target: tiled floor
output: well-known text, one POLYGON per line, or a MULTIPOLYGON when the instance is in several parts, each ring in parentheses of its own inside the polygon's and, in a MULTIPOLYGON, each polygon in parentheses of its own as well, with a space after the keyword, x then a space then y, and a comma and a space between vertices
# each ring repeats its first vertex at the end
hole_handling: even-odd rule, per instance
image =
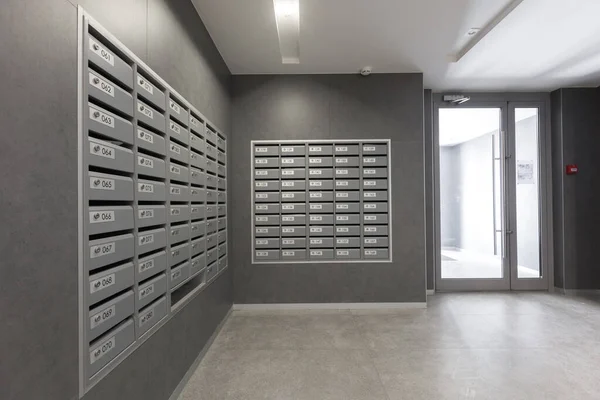
POLYGON ((600 303, 593 300, 546 294, 439 294, 429 298, 428 309, 395 311, 251 312, 234 312, 181 395, 180 400, 291 399, 305 400, 488 399, 499 400, 566 399, 571 400, 600 399, 600 303))

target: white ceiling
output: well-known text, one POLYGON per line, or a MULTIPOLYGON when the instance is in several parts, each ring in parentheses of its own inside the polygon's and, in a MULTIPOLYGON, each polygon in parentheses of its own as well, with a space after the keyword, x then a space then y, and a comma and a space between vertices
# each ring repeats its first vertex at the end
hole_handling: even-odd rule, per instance
POLYGON ((567 86, 599 86, 600 80, 600 0, 525 0, 457 63, 448 62, 470 39, 465 35, 469 28, 487 26, 512 0, 300 0, 300 64, 282 64, 272 0, 192 0, 224 59, 233 74, 278 74, 357 73, 363 66, 372 66, 375 73, 424 72, 425 88, 437 90, 515 90, 519 91, 550 90, 567 86))

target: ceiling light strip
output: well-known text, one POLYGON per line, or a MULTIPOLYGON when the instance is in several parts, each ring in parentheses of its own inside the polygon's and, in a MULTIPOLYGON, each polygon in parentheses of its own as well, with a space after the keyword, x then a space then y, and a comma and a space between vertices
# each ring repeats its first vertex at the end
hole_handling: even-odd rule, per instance
POLYGON ((299 43, 299 0, 273 0, 277 29, 281 56, 283 64, 299 64, 300 60, 299 43))

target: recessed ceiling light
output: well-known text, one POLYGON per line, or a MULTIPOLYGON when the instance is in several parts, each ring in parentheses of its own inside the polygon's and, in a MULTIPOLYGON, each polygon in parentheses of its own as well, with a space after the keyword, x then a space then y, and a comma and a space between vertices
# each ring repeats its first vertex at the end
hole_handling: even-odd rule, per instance
POLYGON ((299 0, 273 0, 277 28, 281 55, 283 64, 297 64, 300 62, 299 57, 299 0))

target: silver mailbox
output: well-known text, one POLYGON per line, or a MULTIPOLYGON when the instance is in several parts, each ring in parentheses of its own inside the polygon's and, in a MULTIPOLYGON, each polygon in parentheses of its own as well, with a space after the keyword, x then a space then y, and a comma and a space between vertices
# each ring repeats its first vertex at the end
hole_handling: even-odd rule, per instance
POLYGON ((306 153, 305 146, 303 145, 282 145, 280 150, 282 156, 304 156, 306 153))
POLYGON ((89 353, 87 373, 89 378, 94 375, 120 353, 128 347, 135 339, 133 321, 129 319, 124 322, 105 334, 89 345, 89 353))
POLYGON ((254 201, 257 203, 273 203, 277 202, 277 204, 280 200, 280 193, 278 192, 256 192, 254 195, 254 201))
POLYGON ((336 167, 335 172, 335 176, 336 178, 351 179, 359 178, 359 168, 342 168, 336 167))
POLYGON ((365 236, 388 236, 389 232, 388 226, 386 225, 376 225, 374 226, 364 226, 363 228, 363 232, 365 236))
POLYGON ((290 261, 305 260, 306 258, 306 250, 291 250, 287 249, 281 251, 281 260, 284 261, 288 260, 290 261))
POLYGON ((360 226, 356 225, 354 226, 336 226, 336 231, 335 229, 336 235, 337 237, 346 236, 360 236, 361 233, 360 226))
POLYGON ((159 111, 150 106, 150 105, 139 99, 136 102, 136 118, 145 125, 164 133, 165 131, 165 119, 163 114, 159 111))
POLYGON ((388 161, 387 156, 372 156, 370 157, 363 157, 363 166, 366 167, 379 167, 386 166, 388 165, 388 161))
POLYGON ((280 171, 281 180, 282 179, 305 179, 306 177, 306 171, 304 168, 298 169, 300 168, 285 168, 280 171))
POLYGON ((305 249, 306 247, 306 239, 304 238, 282 238, 281 241, 281 248, 286 249, 290 248, 295 249, 293 248, 305 249))
POLYGON ((279 179, 280 174, 280 170, 278 169, 255 169, 254 172, 254 178, 258 180, 258 179, 271 180, 275 179, 279 179))
POLYGON ((386 191, 370 191, 364 190, 363 193, 363 200, 366 201, 387 201, 388 199, 388 192, 386 191))
POLYGON ((360 249, 339 249, 341 250, 336 250, 335 254, 335 258, 338 259, 359 259, 360 257, 360 249))
POLYGON ((189 150, 182 145, 177 144, 173 141, 170 140, 168 147, 168 154, 171 159, 178 161, 183 164, 188 164, 190 158, 189 154, 189 150))
POLYGON ((333 193, 334 192, 309 191, 309 202, 331 202, 334 200, 333 193))
POLYGON ((93 340, 133 314, 135 313, 134 296, 133 291, 128 291, 107 302, 93 308, 89 310, 86 323, 89 340, 93 340))
POLYGON ((280 189, 280 182, 278 181, 255 181, 254 184, 254 189, 257 191, 279 191, 280 189))
MULTIPOLYGON (((281 190, 284 191, 298 191, 305 190, 306 186, 306 181, 302 180, 287 180, 281 182, 281 190)), ((279 185, 278 184, 277 189, 279 189, 279 185)))
POLYGON ((117 293, 133 285, 134 283, 134 270, 133 263, 129 262, 98 273, 92 274, 89 276, 88 285, 88 292, 87 290, 89 304, 92 305, 117 293))
POLYGON ((333 248, 333 243, 334 239, 332 238, 320 238, 310 237, 309 241, 309 245, 311 249, 314 248, 333 248))
MULTIPOLYGON (((284 192, 286 193, 281 193, 281 202, 305 202, 306 200, 306 193, 304 192, 284 192)), ((279 193, 276 193, 279 200, 279 193)))
POLYGON ((167 309, 166 298, 162 297, 142 310, 140 310, 139 314, 136 320, 138 325, 137 333, 139 337, 143 335, 160 321, 167 313, 167 309))
POLYGON ((125 201, 133 201, 133 180, 128 177, 99 173, 90 171, 88 174, 89 184, 88 196, 90 200, 102 200, 125 201))
POLYGON ((136 157, 137 171, 138 175, 154 177, 159 178, 165 178, 166 174, 165 163, 162 159, 141 153, 138 153, 136 157))
POLYGON ((309 236, 312 237, 333 236, 333 226, 310 226, 309 231, 309 236))
POLYGON ((389 245, 389 241, 388 237, 365 237, 363 240, 364 247, 388 247, 389 245))
POLYGON ((343 213, 359 213, 360 211, 360 204, 358 203, 344 203, 336 202, 335 207, 336 213, 342 212, 343 213))
POLYGON ((111 50, 98 40, 90 35, 88 39, 88 45, 87 56, 90 62, 106 73, 117 79, 129 89, 133 88, 133 69, 123 60, 111 50))
POLYGON ((308 184, 308 189, 312 191, 313 190, 333 190, 334 186, 333 181, 331 180, 310 180, 308 184))
POLYGON ((333 165, 333 158, 331 157, 309 157, 308 162, 309 166, 312 167, 332 167, 333 165))
POLYGON ((372 190, 387 190, 388 188, 388 181, 385 179, 364 179, 362 182, 362 188, 369 191, 372 190))
POLYGON ((334 209, 332 203, 310 203, 309 206, 310 213, 321 213, 332 214, 334 209))
POLYGON ((341 155, 358 155, 359 153, 359 146, 355 144, 336 144, 334 147, 334 152, 336 156, 341 155))
POLYGON ((165 273, 158 276, 152 279, 140 284, 137 290, 137 302, 138 308, 142 308, 149 304, 156 299, 163 295, 166 291, 167 285, 165 273))
POLYGON ((364 252, 364 258, 367 259, 388 259, 389 257, 389 250, 387 249, 364 249, 363 254, 364 252))
POLYGON ((388 153, 388 146, 384 144, 363 144, 362 149, 363 155, 387 155, 388 153))
POLYGON ((188 242, 183 244, 171 247, 170 252, 169 264, 171 267, 189 259, 190 257, 190 246, 188 242))
POLYGON ((138 95, 156 107, 161 110, 165 110, 165 96, 163 92, 155 85, 143 76, 138 73, 136 77, 136 82, 138 95))
POLYGON ((335 195, 336 201, 358 201, 360 200, 360 196, 358 191, 336 191, 335 195))
POLYGON ((164 224, 166 223, 166 207, 163 205, 138 205, 136 209, 136 225, 140 228, 164 224))
POLYGON ((169 114, 175 119, 184 125, 188 125, 189 121, 189 114, 187 110, 181 105, 181 101, 176 101, 172 99, 169 99, 169 114))
POLYGON ((282 215, 281 218, 281 226, 298 225, 304 225, 306 224, 307 216, 305 215, 282 215))
POLYGON ((138 254, 143 254, 151 252, 165 247, 167 243, 167 239, 166 232, 165 228, 160 228, 151 230, 139 232, 137 234, 137 242, 138 254))
POLYGON ((255 168, 275 168, 279 167, 279 158, 275 157, 255 157, 254 162, 255 168))
POLYGON ((190 179, 189 174, 189 170, 188 168, 170 161, 168 169, 168 176, 171 180, 183 183, 187 183, 190 179))
POLYGON ((254 156, 279 156, 279 146, 277 145, 261 145, 259 146, 255 146, 254 149, 254 156))
POLYGON ((333 250, 331 249, 321 249, 317 250, 313 249, 310 249, 309 254, 309 258, 312 260, 322 260, 333 259, 333 250))
POLYGON ((191 232, 191 238, 193 239, 197 237, 202 236, 206 234, 206 222, 204 221, 200 221, 196 222, 192 222, 190 230, 191 232))
POLYGON ((309 178, 312 179, 329 179, 333 178, 333 169, 331 168, 310 168, 309 171, 309 178))
POLYGON ((365 225, 368 224, 387 224, 389 221, 388 214, 364 214, 363 217, 363 222, 365 225))
POLYGON ((361 246, 359 237, 346 237, 342 238, 336 238, 336 240, 335 244, 336 248, 360 248, 361 246))
POLYGON ((286 204, 281 204, 281 213, 284 214, 302 214, 306 213, 306 204, 304 203, 299 203, 295 204, 291 203, 284 203, 286 204))
POLYGON ((172 290, 185 281, 189 278, 190 274, 190 262, 186 262, 176 267, 171 269, 170 276, 170 286, 172 290))
POLYGON ((129 144, 133 144, 133 125, 128 121, 100 107, 90 103, 88 106, 88 127, 89 131, 97 133, 111 139, 129 144))
POLYGON ((88 234, 93 235, 103 233, 126 230, 133 229, 134 225, 134 219, 133 208, 130 206, 101 206, 99 207, 89 207, 87 222, 88 226, 88 234))
POLYGON ((353 180, 341 179, 343 180, 336 179, 335 184, 336 191, 337 190, 359 190, 360 188, 360 180, 356 179, 357 180, 353 180))
POLYGON ((140 257, 137 263, 136 271, 138 283, 163 271, 167 268, 167 256, 165 250, 155 253, 151 254, 144 257, 140 257))
POLYGON ((387 176, 387 168, 363 168, 362 172, 364 178, 386 178, 387 176))
POLYGON ((359 167, 360 163, 359 158, 357 157, 338 157, 336 156, 334 161, 336 167, 359 167))
POLYGON ((86 254, 88 269, 91 271, 104 266, 128 259, 133 258, 134 250, 134 241, 132 233, 99 239, 89 241, 86 254))
POLYGON ((313 144, 308 146, 308 154, 311 155, 332 155, 333 153, 333 147, 332 145, 318 144, 313 144))
POLYGON ((146 129, 139 127, 136 129, 135 142, 139 148, 158 154, 163 156, 166 155, 166 146, 164 137, 157 134, 146 129))
POLYGON ((277 232, 281 231, 281 236, 284 237, 305 237, 306 235, 306 227, 304 226, 282 226, 284 227, 270 228, 271 229, 277 229, 276 233, 277 232))
POLYGON ((335 219, 336 226, 337 225, 357 225, 361 223, 360 215, 358 214, 336 214, 335 219))
POLYGON ((133 96, 121 88, 109 79, 90 69, 88 72, 87 86, 89 95, 94 98, 130 116, 133 116, 133 96))
POLYGON ((136 197, 138 201, 166 201, 166 189, 165 184, 161 182, 138 179, 136 187, 137 191, 136 197))
POLYGON ((169 221, 172 223, 182 222, 190 220, 190 207, 187 205, 171 205, 169 209, 170 210, 169 215, 169 221))
POLYGON ((318 215, 312 214, 310 215, 309 216, 309 221, 310 225, 333 225, 334 223, 334 216, 332 215, 318 215))

